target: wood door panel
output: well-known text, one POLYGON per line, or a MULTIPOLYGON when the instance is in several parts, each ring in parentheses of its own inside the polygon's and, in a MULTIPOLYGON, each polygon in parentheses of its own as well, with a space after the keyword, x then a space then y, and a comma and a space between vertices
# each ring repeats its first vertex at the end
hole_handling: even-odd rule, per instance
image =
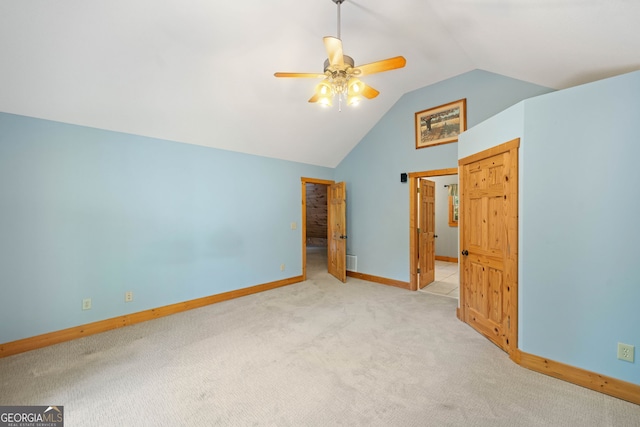
POLYGON ((504 216, 503 212, 505 208, 503 197, 488 198, 487 219, 487 235, 488 239, 487 244, 487 249, 494 252, 496 255, 500 256, 504 251, 504 216))
POLYGON ((501 347, 504 343, 502 336, 503 327, 505 316, 503 280, 502 279, 502 271, 487 267, 481 263, 474 263, 471 268, 471 283, 468 288, 471 302, 469 309, 469 320, 481 333, 501 347))
POLYGON ((487 285, 487 292, 486 296, 488 304, 487 317, 495 323, 502 323, 504 318, 503 296, 504 292, 503 288, 502 271, 494 269, 489 269, 487 276, 488 276, 487 285))
POLYGON ((517 346, 517 310, 517 143, 506 143, 504 151, 489 149, 485 157, 483 152, 460 161, 461 171, 461 189, 460 246, 463 253, 461 260, 461 315, 465 321, 504 350, 511 353, 517 346))
POLYGON ((435 182, 421 178, 419 189, 420 187, 419 234, 419 242, 418 255, 420 271, 418 279, 418 288, 423 288, 435 280, 435 182))
POLYGON ((502 332, 502 325, 492 321, 491 320, 487 321, 483 313, 478 312, 473 309, 469 309, 469 316, 466 322, 469 324, 501 348, 503 349, 506 342, 502 332))
POLYGON ((346 185, 343 181, 329 186, 328 228, 328 272, 343 282, 346 282, 346 185))
POLYGON ((469 307, 478 309, 482 304, 482 285, 484 282, 484 266, 480 263, 469 263, 468 267, 469 271, 465 285, 465 289, 468 296, 469 307))
MULTIPOLYGON (((470 222, 466 231, 469 233, 468 242, 469 247, 483 248, 483 224, 480 222, 470 222)), ((482 218, 483 214, 483 208, 482 199, 474 198, 476 199, 470 198, 467 202, 468 208, 466 214, 467 215, 473 218, 482 218)))
POLYGON ((504 160, 500 158, 495 160, 501 162, 498 164, 494 163, 489 167, 488 172, 487 186, 489 189, 493 188, 497 191, 502 192, 503 189, 504 166, 501 161, 504 160))

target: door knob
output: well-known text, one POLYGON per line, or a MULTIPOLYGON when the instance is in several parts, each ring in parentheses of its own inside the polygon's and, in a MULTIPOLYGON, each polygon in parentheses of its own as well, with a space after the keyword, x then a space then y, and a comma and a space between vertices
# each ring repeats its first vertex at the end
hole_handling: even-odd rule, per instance
POLYGON ((345 235, 340 235, 340 239, 347 239, 347 236, 345 235))
POLYGON ((438 235, 434 235, 434 238, 438 238, 438 235))
POLYGON ((464 250, 460 253, 464 256, 468 256, 469 253, 468 250, 464 250))

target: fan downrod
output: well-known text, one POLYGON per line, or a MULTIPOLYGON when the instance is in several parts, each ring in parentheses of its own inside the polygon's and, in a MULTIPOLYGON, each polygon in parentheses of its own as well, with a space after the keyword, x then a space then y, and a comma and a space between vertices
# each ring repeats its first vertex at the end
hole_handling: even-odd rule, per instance
POLYGON ((337 38, 340 39, 341 37, 341 30, 340 32, 341 26, 341 14, 340 7, 344 0, 332 0, 337 6, 337 38))

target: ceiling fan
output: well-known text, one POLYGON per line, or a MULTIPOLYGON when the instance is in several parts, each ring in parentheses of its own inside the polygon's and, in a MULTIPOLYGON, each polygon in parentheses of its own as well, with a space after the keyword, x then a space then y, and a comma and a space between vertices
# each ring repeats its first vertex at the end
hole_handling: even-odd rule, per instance
POLYGON ((404 67, 406 63, 405 57, 399 56, 362 65, 356 67, 353 58, 343 54, 342 42, 340 38, 340 5, 346 0, 330 0, 337 4, 338 12, 338 30, 337 37, 327 36, 322 39, 329 58, 324 63, 324 73, 306 73, 276 72, 274 77, 301 78, 323 78, 324 80, 317 85, 314 95, 309 99, 309 103, 317 103, 325 107, 331 106, 333 97, 337 97, 340 111, 342 102, 346 97, 347 105, 357 105, 363 98, 372 99, 379 95, 378 91, 360 81, 359 77, 371 74, 387 71, 404 67))

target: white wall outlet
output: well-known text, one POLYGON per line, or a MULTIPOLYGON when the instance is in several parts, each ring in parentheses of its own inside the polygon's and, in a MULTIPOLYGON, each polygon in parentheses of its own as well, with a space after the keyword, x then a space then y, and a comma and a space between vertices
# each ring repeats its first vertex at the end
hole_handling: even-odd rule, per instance
POLYGON ((634 347, 635 346, 622 343, 618 343, 617 354, 617 358, 621 360, 627 361, 633 363, 634 361, 634 347))
POLYGON ((132 302, 133 300, 133 293, 132 291, 128 291, 126 292, 125 293, 125 302, 132 302))
POLYGON ((295 222, 291 222, 291 230, 296 230, 297 228, 297 223, 295 222))
POLYGON ((92 308, 92 303, 91 298, 86 298, 82 300, 82 310, 88 310, 92 308))
POLYGON ((280 269, 282 270, 280 271, 285 271, 285 264, 281 264, 280 269))

